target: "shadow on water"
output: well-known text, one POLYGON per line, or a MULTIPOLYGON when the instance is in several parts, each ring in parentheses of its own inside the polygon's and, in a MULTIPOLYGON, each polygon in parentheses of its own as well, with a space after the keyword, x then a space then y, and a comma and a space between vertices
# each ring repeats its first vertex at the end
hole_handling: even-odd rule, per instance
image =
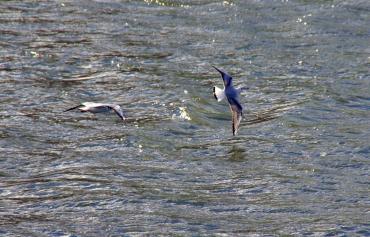
POLYGON ((244 160, 246 157, 245 151, 246 152, 245 148, 239 147, 241 146, 233 145, 231 149, 228 152, 229 160, 232 161, 236 161, 240 162, 244 160))
POLYGON ((302 102, 290 102, 292 103, 279 104, 267 109, 249 114, 249 116, 256 117, 241 123, 244 123, 242 124, 251 125, 261 123, 276 119, 280 117, 285 113, 294 108, 302 102))

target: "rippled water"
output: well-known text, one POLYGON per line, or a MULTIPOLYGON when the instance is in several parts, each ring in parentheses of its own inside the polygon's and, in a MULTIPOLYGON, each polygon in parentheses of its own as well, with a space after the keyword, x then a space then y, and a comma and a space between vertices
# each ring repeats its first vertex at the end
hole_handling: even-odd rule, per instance
POLYGON ((370 4, 367 0, 323 1, 257 1, 175 0, 113 1, 0 1, 0 150, 0 232, 2 236, 74 236, 209 235, 242 236, 249 235, 370 236, 369 162, 370 146, 370 50, 369 41, 370 4), (222 86, 222 80, 212 64, 234 75, 235 84, 251 88, 241 98, 245 111, 239 135, 232 137, 229 108, 226 103, 217 103, 212 96, 212 85, 222 86), (62 111, 84 101, 120 103, 129 118, 124 123, 114 114, 93 114, 62 111))

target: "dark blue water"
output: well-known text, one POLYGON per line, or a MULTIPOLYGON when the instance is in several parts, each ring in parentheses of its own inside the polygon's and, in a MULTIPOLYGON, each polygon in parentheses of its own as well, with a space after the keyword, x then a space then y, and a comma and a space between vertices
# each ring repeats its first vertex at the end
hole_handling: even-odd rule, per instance
POLYGON ((370 45, 370 3, 366 1, 166 1, 158 0, 126 1, 0 1, 0 235, 6 236, 286 236, 370 236, 369 166, 370 148, 370 45), (235 85, 251 88, 240 96, 244 109, 244 116, 238 135, 232 136, 231 117, 227 103, 215 101, 212 94, 213 85, 222 87, 222 80, 212 65, 223 69, 233 76, 235 85), (94 114, 62 111, 85 101, 118 103, 129 118, 123 123, 114 113, 94 114))

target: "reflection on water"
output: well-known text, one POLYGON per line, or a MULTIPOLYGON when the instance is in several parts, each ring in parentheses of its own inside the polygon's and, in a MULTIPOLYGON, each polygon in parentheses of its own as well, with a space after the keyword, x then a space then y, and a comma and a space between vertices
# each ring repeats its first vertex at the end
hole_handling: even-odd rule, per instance
POLYGON ((249 125, 251 125, 260 123, 275 119, 281 116, 285 113, 289 111, 291 109, 293 109, 298 106, 299 103, 295 102, 296 103, 285 103, 276 105, 268 109, 262 110, 262 111, 250 113, 249 117, 253 117, 245 122, 245 123, 249 125))
POLYGON ((368 212, 369 194, 369 79, 368 37, 369 5, 366 1, 197 1, 149 1, 66 1, 0 1, 0 8, 0 153, 0 232, 1 236, 94 236, 191 235, 261 236, 272 235, 342 236, 369 236, 368 212), (245 110, 238 135, 232 137, 230 114, 227 103, 217 103, 212 96, 212 86, 221 82, 211 65, 226 69, 234 78, 237 85, 251 88, 240 96, 245 110), (124 123, 111 114, 62 113, 66 108, 85 101, 114 103, 120 105, 128 118, 124 123))
POLYGON ((246 155, 245 156, 246 150, 240 147, 238 147, 234 145, 233 145, 229 152, 228 153, 230 158, 229 159, 233 161, 243 161, 245 159, 246 155))

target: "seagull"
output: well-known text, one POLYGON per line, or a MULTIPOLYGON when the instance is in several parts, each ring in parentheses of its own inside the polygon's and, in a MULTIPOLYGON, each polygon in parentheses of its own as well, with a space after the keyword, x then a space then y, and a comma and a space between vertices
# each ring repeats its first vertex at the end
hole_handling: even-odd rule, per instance
POLYGON ((242 90, 246 89, 248 88, 234 88, 233 84, 232 83, 232 77, 226 73, 219 69, 214 66, 213 67, 221 74, 224 84, 224 89, 219 88, 216 86, 213 87, 213 94, 216 100, 219 102, 226 98, 229 104, 232 116, 232 131, 234 136, 237 134, 242 117, 243 112, 243 108, 239 101, 239 94, 240 94, 242 90))
POLYGON ((62 112, 66 112, 71 110, 78 109, 82 112, 87 112, 96 113, 107 112, 112 110, 123 120, 125 120, 126 119, 123 114, 121 107, 119 105, 113 104, 98 103, 90 102, 84 102, 79 105, 68 109, 62 112))

